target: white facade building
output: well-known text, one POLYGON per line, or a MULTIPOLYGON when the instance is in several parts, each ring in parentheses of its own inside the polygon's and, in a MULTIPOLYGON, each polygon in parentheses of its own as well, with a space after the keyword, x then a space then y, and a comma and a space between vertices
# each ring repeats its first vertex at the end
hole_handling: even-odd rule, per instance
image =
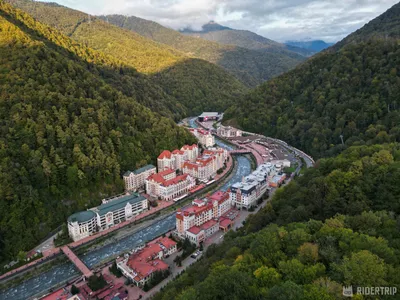
POLYGON ((139 194, 133 193, 126 193, 128 194, 118 196, 114 198, 108 198, 107 201, 99 206, 86 211, 79 212, 72 215, 68 218, 67 222, 69 234, 72 239, 76 241, 91 235, 98 231, 102 231, 131 218, 139 214, 148 209, 148 200, 139 194))
POLYGON ((222 137, 229 138, 234 137, 238 137, 242 136, 243 132, 240 130, 230 126, 222 126, 221 124, 221 126, 217 128, 217 134, 222 137))
POLYGON ((184 238, 188 237, 193 242, 197 244, 203 241, 203 240, 217 231, 219 227, 219 221, 221 217, 231 209, 229 194, 228 192, 219 191, 207 198, 194 200, 191 205, 178 210, 176 214, 176 232, 179 237, 184 238))
POLYGON ((195 162, 197 158, 199 155, 199 150, 197 145, 195 144, 191 145, 186 145, 181 148, 181 151, 184 151, 186 155, 186 159, 191 162, 195 162))
POLYGON ((135 191, 145 186, 145 180, 151 175, 156 173, 156 167, 152 165, 147 165, 143 167, 132 172, 133 171, 128 171, 123 175, 123 179, 125 184, 125 190, 128 191, 135 191))
POLYGON ((171 169, 174 170, 175 168, 175 158, 169 150, 165 150, 158 156, 157 161, 158 172, 161 172, 167 169, 171 169))
POLYGON ((256 205, 256 201, 266 192, 269 187, 268 181, 270 176, 276 175, 275 167, 270 163, 266 163, 259 166, 253 173, 248 176, 243 178, 241 182, 237 182, 231 186, 229 196, 230 194, 231 205, 236 207, 240 209, 244 208, 248 209, 256 205))
POLYGON ((146 192, 152 197, 156 198, 160 198, 167 201, 172 200, 189 192, 195 185, 195 179, 188 174, 184 174, 177 177, 175 171, 171 170, 166 170, 166 171, 150 176, 146 181, 146 192))

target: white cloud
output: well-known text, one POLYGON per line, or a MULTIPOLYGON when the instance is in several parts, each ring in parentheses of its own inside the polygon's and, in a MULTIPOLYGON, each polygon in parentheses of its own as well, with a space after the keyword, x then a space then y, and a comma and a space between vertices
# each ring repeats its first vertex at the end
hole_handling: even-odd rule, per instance
POLYGON ((275 40, 279 41, 310 38, 315 39, 323 39, 330 42, 339 40, 396 4, 398 0, 252 0, 56 0, 58 3, 93 14, 117 14, 132 15, 158 22, 163 25, 177 29, 189 26, 200 28, 202 24, 212 20, 237 29, 246 29, 275 40))

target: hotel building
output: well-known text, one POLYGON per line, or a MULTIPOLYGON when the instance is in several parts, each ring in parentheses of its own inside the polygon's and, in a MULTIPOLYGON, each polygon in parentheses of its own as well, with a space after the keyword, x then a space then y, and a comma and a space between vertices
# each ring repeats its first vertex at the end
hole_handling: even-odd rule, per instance
POLYGON ((176 242, 170 239, 165 237, 153 243, 149 244, 145 247, 127 258, 117 263, 117 268, 120 269, 123 275, 131 280, 135 285, 143 287, 153 276, 155 271, 165 271, 169 269, 169 266, 161 259, 176 252, 177 248, 176 242))
POLYGON ((113 198, 104 199, 102 204, 100 206, 84 211, 76 213, 70 216, 67 221, 68 229, 70 237, 75 241, 77 241, 93 234, 98 231, 104 230, 114 226, 115 225, 130 219, 148 209, 148 200, 139 194, 133 193, 128 193, 121 195, 119 195, 113 198))
POLYGON ((197 129, 196 136, 201 144, 205 147, 213 147, 215 144, 215 139, 211 132, 205 130, 199 129, 197 129))
POLYGON ((128 171, 123 175, 123 179, 125 184, 125 190, 128 191, 135 191, 145 186, 145 180, 151 175, 156 173, 156 167, 152 165, 147 165, 143 167, 132 172, 133 171, 128 171))
POLYGON ((176 234, 181 238, 188 238, 189 240, 197 245, 216 232, 219 228, 219 222, 225 218, 221 217, 230 210, 231 206, 228 192, 219 191, 207 198, 194 200, 190 206, 179 209, 176 214, 176 234))
POLYGON ((243 178, 241 182, 237 182, 231 186, 229 196, 230 194, 231 205, 240 209, 244 208, 248 209, 256 205, 257 200, 266 192, 269 186, 268 182, 270 177, 276 175, 275 167, 271 163, 267 163, 261 165, 252 173, 248 176, 243 178))
POLYGON ((186 155, 186 159, 191 162, 195 162, 195 161, 199 155, 199 150, 197 145, 195 144, 191 145, 186 145, 181 148, 181 151, 184 151, 186 155))
POLYGON ((168 201, 178 197, 187 193, 195 186, 195 179, 188 174, 177 176, 175 171, 170 169, 166 169, 166 170, 157 174, 154 174, 146 180, 146 193, 152 197, 156 198, 160 198, 168 201))
POLYGON ((198 156, 199 151, 198 150, 198 145, 194 144, 190 146, 188 145, 183 146, 180 151, 177 149, 171 152, 169 150, 165 150, 158 156, 157 161, 158 171, 160 172, 166 169, 181 170, 183 165, 185 161, 195 161, 198 156))

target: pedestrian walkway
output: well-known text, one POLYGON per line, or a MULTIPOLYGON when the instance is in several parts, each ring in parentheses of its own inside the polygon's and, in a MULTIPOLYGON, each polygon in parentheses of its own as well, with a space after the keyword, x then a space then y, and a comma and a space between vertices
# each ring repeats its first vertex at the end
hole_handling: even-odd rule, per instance
POLYGON ((86 278, 88 278, 93 275, 93 272, 82 262, 68 246, 64 246, 61 248, 64 253, 70 260, 81 272, 86 278))

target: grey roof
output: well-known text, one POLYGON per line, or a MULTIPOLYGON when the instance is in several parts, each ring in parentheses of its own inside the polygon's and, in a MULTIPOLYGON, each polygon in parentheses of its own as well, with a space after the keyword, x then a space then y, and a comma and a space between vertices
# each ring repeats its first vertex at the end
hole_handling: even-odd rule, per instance
POLYGON ((132 193, 132 194, 125 196, 124 196, 120 198, 101 205, 95 208, 93 208, 93 211, 97 212, 100 216, 107 214, 108 212, 117 210, 122 208, 126 206, 128 204, 126 203, 134 204, 142 201, 146 199, 145 197, 136 193, 132 193))
POLYGON ((144 166, 138 169, 133 171, 133 173, 132 171, 128 171, 123 174, 123 176, 128 176, 132 173, 137 174, 136 175, 152 169, 155 168, 157 168, 153 165, 149 164, 149 165, 144 166))
POLYGON ((204 112, 198 117, 215 117, 219 115, 219 113, 217 112, 204 112))
POLYGON ((139 174, 152 169, 156 167, 155 166, 150 164, 148 165, 147 165, 132 172, 135 174, 139 174))
POLYGON ((93 211, 87 210, 89 211, 84 211, 78 212, 72 215, 68 218, 68 222, 76 222, 81 223, 86 222, 95 217, 96 215, 93 211))

